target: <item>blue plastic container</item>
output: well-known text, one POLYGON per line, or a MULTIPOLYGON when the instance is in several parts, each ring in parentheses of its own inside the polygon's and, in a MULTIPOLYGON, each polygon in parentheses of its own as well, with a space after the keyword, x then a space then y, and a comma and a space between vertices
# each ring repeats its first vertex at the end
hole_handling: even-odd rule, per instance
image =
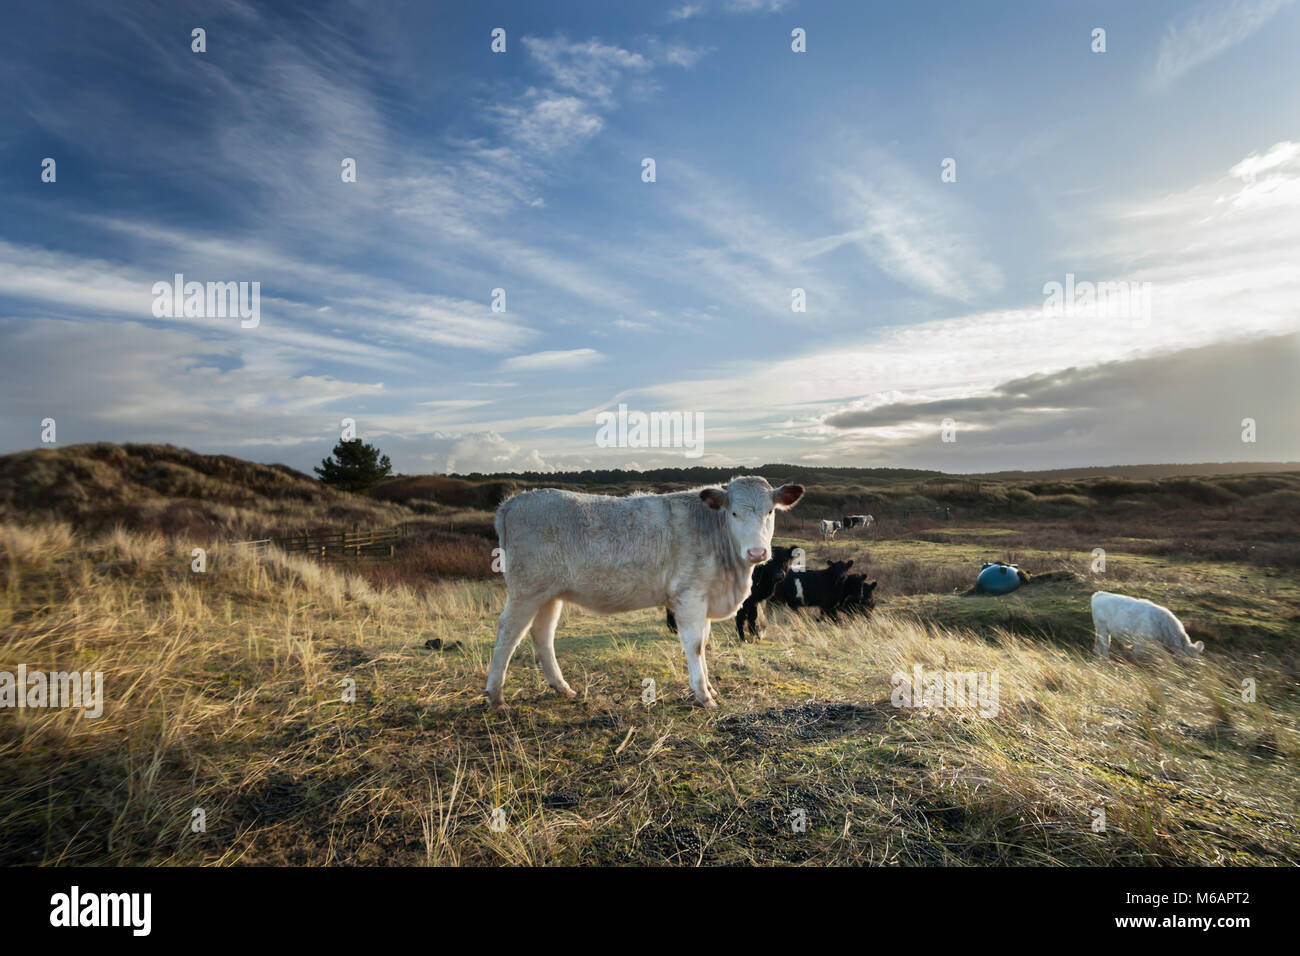
POLYGON ((1016 566, 998 563, 992 563, 984 566, 977 578, 976 587, 976 593, 998 595, 1006 594, 1016 590, 1022 584, 1016 566))

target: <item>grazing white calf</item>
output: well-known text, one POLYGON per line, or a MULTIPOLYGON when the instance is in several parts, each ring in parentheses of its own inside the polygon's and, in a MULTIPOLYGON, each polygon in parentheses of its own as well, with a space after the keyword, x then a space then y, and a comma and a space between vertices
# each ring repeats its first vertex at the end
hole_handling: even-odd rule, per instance
POLYGON ((823 540, 832 539, 837 531, 841 530, 842 526, 841 522, 832 520, 824 519, 820 521, 820 530, 823 540))
POLYGON ((700 705, 716 708, 705 655, 711 620, 732 619, 750 592, 752 569, 770 558, 775 509, 793 507, 805 490, 797 484, 774 489, 761 477, 736 477, 725 487, 657 495, 637 494, 622 498, 549 489, 524 491, 500 504, 494 522, 502 552, 507 594, 488 677, 487 694, 494 710, 504 708, 503 685, 509 660, 529 627, 546 681, 559 695, 576 696, 563 677, 554 654, 554 631, 564 603, 569 602, 605 615, 651 607, 667 607, 674 615, 687 662, 691 689, 700 705))
POLYGON ((1204 647, 1202 640, 1192 643, 1180 621, 1170 610, 1151 601, 1103 591, 1093 593, 1091 604, 1094 627, 1096 634, 1094 649, 1100 656, 1109 657, 1111 636, 1130 638, 1135 645, 1153 640, 1159 641, 1176 655, 1183 654, 1195 657, 1200 655, 1204 647))

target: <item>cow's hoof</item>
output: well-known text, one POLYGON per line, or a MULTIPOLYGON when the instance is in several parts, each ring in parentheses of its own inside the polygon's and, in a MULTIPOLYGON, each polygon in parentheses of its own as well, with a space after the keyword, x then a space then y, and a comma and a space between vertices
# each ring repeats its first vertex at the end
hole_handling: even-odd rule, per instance
POLYGON ((699 705, 707 709, 716 709, 718 706, 717 702, 711 697, 708 697, 702 700, 698 700, 699 705))
POLYGON ((554 687, 552 688, 556 694, 562 697, 570 699, 576 698, 577 692, 568 685, 566 684, 559 687, 554 687))
POLYGON ((712 697, 720 697, 720 695, 716 688, 709 683, 708 688, 709 695, 712 697))
POLYGON ((509 711, 509 705, 502 701, 489 701, 489 710, 496 713, 504 713, 509 711))

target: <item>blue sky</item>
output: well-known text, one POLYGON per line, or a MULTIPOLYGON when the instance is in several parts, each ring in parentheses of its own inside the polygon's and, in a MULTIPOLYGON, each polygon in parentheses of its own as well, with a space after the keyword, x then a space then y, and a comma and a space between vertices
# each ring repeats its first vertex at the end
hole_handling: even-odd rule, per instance
POLYGON ((0 55, 0 326, 4 334, 2 451, 38 445, 42 418, 56 419, 59 441, 160 441, 307 468, 330 450, 345 417, 407 472, 791 462, 981 470, 1147 462, 1300 458, 1296 363, 1300 356, 1300 5, 1292 2, 859 4, 702 1, 684 4, 316 4, 46 4, 4 9, 0 55), (623 405, 703 415, 704 459, 685 461, 680 448, 598 448, 595 414, 623 405), (261 323, 247 330, 232 318, 154 318, 152 286, 178 273, 193 281, 260 281, 261 323), (1043 288, 1067 278, 1146 284, 1149 313, 1049 315, 1043 288), (1257 441, 1242 443, 1242 419, 1256 420, 1257 441), (206 52, 191 51, 193 28, 206 30, 206 52), (806 53, 791 51, 793 29, 806 30, 806 53), (41 181, 43 158, 56 159, 56 181, 41 181), (793 288, 805 290, 807 311, 791 311, 793 288), (339 175, 344 158, 356 160, 356 183, 339 175), (506 52, 490 50, 496 27, 506 30, 506 52), (643 158, 655 159, 656 182, 642 181, 643 158), (506 312, 491 311, 495 288, 505 289, 506 312), (942 419, 954 421, 956 441, 941 441, 942 419), (1093 29, 1105 29, 1105 52, 1093 52, 1093 29))

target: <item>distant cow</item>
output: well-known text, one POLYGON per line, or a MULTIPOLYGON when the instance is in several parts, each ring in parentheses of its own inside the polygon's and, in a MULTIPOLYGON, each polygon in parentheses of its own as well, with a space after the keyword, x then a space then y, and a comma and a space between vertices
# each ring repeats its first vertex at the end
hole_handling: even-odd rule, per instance
POLYGON ((820 521, 820 530, 822 539, 827 540, 832 539, 837 532, 842 529, 842 523, 838 521, 824 519, 820 521))
POLYGON ((846 577, 843 597, 840 603, 834 610, 838 613, 844 613, 850 615, 869 616, 875 607, 874 591, 878 584, 875 580, 867 582, 865 574, 851 574, 846 577))
POLYGON ((830 562, 825 569, 814 571, 794 571, 787 574, 784 580, 773 599, 790 607, 819 607, 823 617, 835 618, 835 609, 844 601, 847 571, 855 563, 851 560, 830 562))
POLYGON ((713 487, 661 495, 637 494, 622 498, 548 489, 525 491, 506 500, 496 511, 495 527, 502 550, 507 599, 501 615, 487 683, 488 702, 496 710, 504 707, 503 686, 509 659, 530 628, 540 665, 549 686, 563 696, 577 696, 563 678, 554 653, 554 632, 566 601, 603 615, 664 605, 675 614, 686 658, 691 688, 701 706, 716 707, 705 655, 711 620, 731 619, 750 593, 752 568, 770 558, 775 509, 792 507, 803 495, 803 487, 791 483, 774 490, 763 477, 734 477, 725 489, 713 487))
POLYGON ((875 518, 871 515, 845 515, 843 522, 843 527, 850 530, 860 527, 869 527, 873 525, 875 518))
MULTIPOLYGON (((773 546, 773 557, 763 564, 754 567, 752 574, 750 593, 734 617, 739 640, 746 641, 746 625, 751 638, 758 640, 765 631, 761 621, 761 604, 771 598, 778 585, 784 580, 793 558, 793 549, 773 546)), ((677 633, 677 626, 673 613, 670 609, 667 613, 667 626, 672 632, 677 633)))
POLYGON ((1127 637, 1135 646, 1155 639, 1176 655, 1199 656, 1205 647, 1203 641, 1191 642, 1182 624, 1170 610, 1151 601, 1103 591, 1093 593, 1091 604, 1094 627, 1096 634, 1094 649, 1100 656, 1109 657, 1111 636, 1127 637))

